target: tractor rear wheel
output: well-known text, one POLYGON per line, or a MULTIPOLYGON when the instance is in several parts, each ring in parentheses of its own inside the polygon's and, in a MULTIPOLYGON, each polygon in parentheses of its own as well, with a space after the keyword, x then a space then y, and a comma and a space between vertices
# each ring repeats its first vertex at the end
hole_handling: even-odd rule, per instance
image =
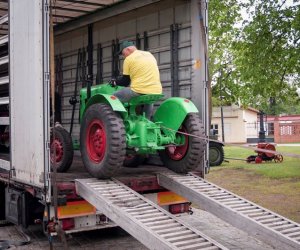
POLYGON ((52 170, 55 166, 58 173, 59 172, 65 172, 71 167, 73 160, 73 154, 74 154, 73 150, 72 139, 70 135, 64 128, 60 127, 54 127, 51 131, 51 141, 50 154, 51 166, 52 170))
POLYGON ((93 177, 100 178, 107 178, 112 177, 115 173, 123 164, 126 152, 125 129, 123 122, 120 116, 112 110, 110 106, 100 103, 102 104, 95 104, 89 107, 85 113, 82 121, 80 133, 80 148, 83 162, 87 170, 93 177))
POLYGON ((203 159, 205 148, 205 141, 199 137, 205 137, 205 131, 202 124, 197 112, 188 114, 179 131, 185 133, 195 135, 193 136, 184 135, 185 139, 185 144, 180 146, 174 147, 168 147, 164 150, 159 152, 162 161, 166 167, 178 173, 186 173, 195 169, 196 168, 201 166, 203 159), (193 137, 197 135, 198 137, 193 137))

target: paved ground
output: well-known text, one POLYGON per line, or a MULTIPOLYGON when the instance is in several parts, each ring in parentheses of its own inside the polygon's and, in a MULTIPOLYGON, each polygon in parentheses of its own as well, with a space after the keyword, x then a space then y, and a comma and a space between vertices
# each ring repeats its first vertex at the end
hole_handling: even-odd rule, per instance
MULTIPOLYGON (((179 218, 225 246, 230 249, 262 250, 275 249, 250 236, 244 232, 233 227, 207 212, 197 209, 193 209, 194 213, 193 215, 181 215, 179 218)), ((68 238, 67 242, 70 249, 90 249, 121 250, 126 249, 139 250, 148 249, 135 239, 119 228, 114 228, 112 229, 100 230, 96 231, 79 233, 74 234, 68 238)), ((49 249, 49 243, 47 239, 40 230, 40 226, 32 226, 25 232, 31 237, 31 242, 29 245, 16 247, 13 246, 9 249, 49 249)), ((0 227, 0 240, 15 240, 17 241, 24 240, 24 236, 19 232, 15 226, 9 225, 11 226, 0 227)), ((63 249, 64 247, 56 236, 53 241, 53 249, 63 249)))
POLYGON ((187 223, 223 245, 227 248, 237 250, 237 249, 254 250, 263 250, 276 249, 260 241, 255 238, 250 236, 245 232, 240 230, 221 220, 215 216, 205 211, 198 209, 193 209, 194 213, 193 216, 181 216, 187 223))

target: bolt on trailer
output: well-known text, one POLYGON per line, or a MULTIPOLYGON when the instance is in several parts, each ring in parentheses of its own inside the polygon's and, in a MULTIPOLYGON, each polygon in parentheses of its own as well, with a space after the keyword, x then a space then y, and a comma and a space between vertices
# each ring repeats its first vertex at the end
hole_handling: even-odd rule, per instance
MULTIPOLYGON (((106 152, 98 149, 88 135, 80 140, 80 134, 91 134, 93 138, 101 138, 101 123, 85 124, 86 130, 80 133, 81 123, 90 108, 94 108, 96 104, 114 110, 111 114, 121 116, 126 134, 125 152, 113 172, 139 192, 162 190, 153 173, 143 179, 136 178, 131 174, 144 170, 132 169, 126 174, 118 170, 123 163, 134 166, 143 162, 148 154, 163 151, 165 159, 164 164, 171 162, 170 169, 181 171, 180 166, 176 166, 177 161, 182 159, 182 154, 187 154, 188 139, 175 132, 164 130, 158 124, 165 124, 177 131, 185 119, 189 114, 198 113, 196 120, 201 120, 203 125, 199 130, 203 137, 207 128, 207 79, 206 56, 206 1, 162 1, 138 0, 98 3, 91 1, 66 2, 62 0, 52 1, 44 0, 32 1, 28 0, 22 1, 10 0, 3 4, 8 10, 8 17, 1 19, 8 29, 1 39, 1 49, 8 61, 1 60, 9 76, 1 78, 2 93, 8 96, 1 98, 1 146, 5 147, 1 154, 1 195, 5 193, 7 206, 1 209, 1 216, 15 223, 27 225, 34 221, 49 221, 54 215, 62 220, 65 229, 81 230, 86 219, 89 226, 93 227, 107 222, 95 208, 78 196, 74 186, 74 178, 87 177, 91 174, 97 177, 110 177, 111 169, 94 173, 89 162, 98 163, 106 152), (164 96, 150 96, 138 99, 126 105, 121 104, 115 105, 118 100, 112 99, 113 89, 105 83, 122 72, 122 61, 117 54, 120 43, 125 40, 134 41, 137 48, 151 52, 158 62, 164 96), (144 116, 135 113, 134 106, 155 101, 161 106, 154 116, 155 121, 149 121, 144 116), (182 111, 177 120, 164 120, 171 101, 173 111, 182 111), (83 164, 78 149, 83 146, 83 141, 88 149, 83 164), (29 204, 37 207, 34 215, 29 204), (147 141, 135 139, 142 135, 147 141), (70 212, 78 209, 78 214, 70 212), (73 148, 76 153, 73 160, 73 148), (142 154, 136 157, 137 151, 142 154), (52 210, 55 205, 58 209, 52 210)), ((188 211, 188 206, 175 206, 189 203, 180 197, 173 205, 168 193, 160 193, 155 199, 175 211, 188 211)), ((204 175, 207 162, 206 147, 202 142, 202 153, 193 166, 200 165, 199 172, 204 175)), ((185 127, 195 126, 191 120, 185 127)), ((153 171, 150 166, 146 171, 153 171)), ((185 171, 190 170, 187 165, 185 171)))

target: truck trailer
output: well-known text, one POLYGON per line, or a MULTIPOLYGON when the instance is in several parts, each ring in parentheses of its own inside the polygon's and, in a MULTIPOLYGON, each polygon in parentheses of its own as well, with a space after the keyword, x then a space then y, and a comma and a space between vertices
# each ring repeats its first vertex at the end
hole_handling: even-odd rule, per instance
MULTIPOLYGON (((62 229, 68 232, 73 232, 111 226, 110 220, 76 193, 74 179, 91 176, 83 165, 80 150, 80 124, 79 119, 82 112, 78 100, 101 83, 106 82, 122 73, 122 60, 117 53, 121 42, 125 40, 133 41, 138 49, 149 51, 154 55, 158 63, 164 96, 156 108, 166 99, 181 96, 195 104, 203 124, 203 134, 207 129, 207 66, 206 62, 207 18, 207 3, 199 1, 50 1, 45 0, 33 1, 18 1, 13 0, 2 3, 7 9, 7 14, 1 18, 1 24, 7 28, 1 38, 1 97, 1 160, 0 164, 1 218, 26 227, 33 223, 42 223, 44 232, 55 232, 56 221, 60 221, 62 229)), ((186 199, 159 186, 155 174, 160 168, 148 164, 136 169, 123 168, 115 174, 118 179, 136 191, 144 193, 173 213, 188 212, 191 204, 186 199)), ((203 148, 197 170, 202 178, 208 167, 205 142, 203 148)))
MULTIPOLYGON (((40 223, 44 232, 49 236, 116 226, 120 226, 150 249, 228 249, 221 244, 173 215, 183 212, 190 212, 190 201, 233 225, 279 249, 300 249, 300 225, 294 222, 205 180, 205 175, 208 171, 208 114, 207 23, 207 0, 132 0, 128 1, 64 0, 10 0, 1 2, 0 58, 0 140, 1 144, 0 175, 0 219, 25 227, 33 223, 40 223), (125 40, 134 42, 138 49, 151 51, 158 63, 164 96, 146 96, 126 105, 119 102, 110 91, 112 87, 104 83, 122 73, 122 59, 118 54, 120 44, 125 40), (118 141, 123 144, 126 140, 126 146, 116 153, 117 161, 108 166, 110 171, 92 171, 89 160, 97 167, 105 157, 107 148, 102 148, 102 142, 106 140, 101 119, 89 119, 89 109, 96 109, 97 117, 108 111, 109 120, 118 122, 122 137, 126 135, 126 139, 118 141), (155 101, 155 113, 153 122, 136 112, 135 106, 155 101), (169 169, 158 161, 156 151, 163 151, 170 162, 162 161, 169 169), (197 145, 199 152, 188 153, 192 145, 197 145), (187 154, 190 164, 176 164, 184 159, 187 154), (143 158, 135 156, 150 156, 145 163, 143 158), (86 153, 83 141, 89 149, 86 153), (185 123, 191 116, 193 121, 185 123), (197 128, 189 131, 185 127, 197 128), (167 112, 170 104, 172 113, 167 112), (181 118, 174 120, 167 117, 181 118)), ((107 144, 115 142, 112 136, 107 144)))

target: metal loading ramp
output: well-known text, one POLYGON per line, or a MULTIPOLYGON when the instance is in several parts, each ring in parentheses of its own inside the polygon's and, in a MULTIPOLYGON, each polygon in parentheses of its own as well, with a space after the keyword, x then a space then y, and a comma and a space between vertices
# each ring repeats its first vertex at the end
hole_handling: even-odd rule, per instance
POLYGON ((248 233, 258 238, 279 249, 300 249, 300 226, 299 224, 288 219, 262 207, 241 197, 238 196, 191 173, 184 175, 180 175, 173 173, 158 173, 158 181, 160 185, 186 198, 203 209, 215 215, 219 218, 248 233))
POLYGON ((188 226, 169 213, 120 182, 114 179, 110 180, 100 180, 93 178, 76 180, 76 192, 117 224, 150 249, 155 249, 159 250, 168 249, 179 249, 184 250, 201 249, 205 250, 228 249, 211 239, 195 229, 188 226))

